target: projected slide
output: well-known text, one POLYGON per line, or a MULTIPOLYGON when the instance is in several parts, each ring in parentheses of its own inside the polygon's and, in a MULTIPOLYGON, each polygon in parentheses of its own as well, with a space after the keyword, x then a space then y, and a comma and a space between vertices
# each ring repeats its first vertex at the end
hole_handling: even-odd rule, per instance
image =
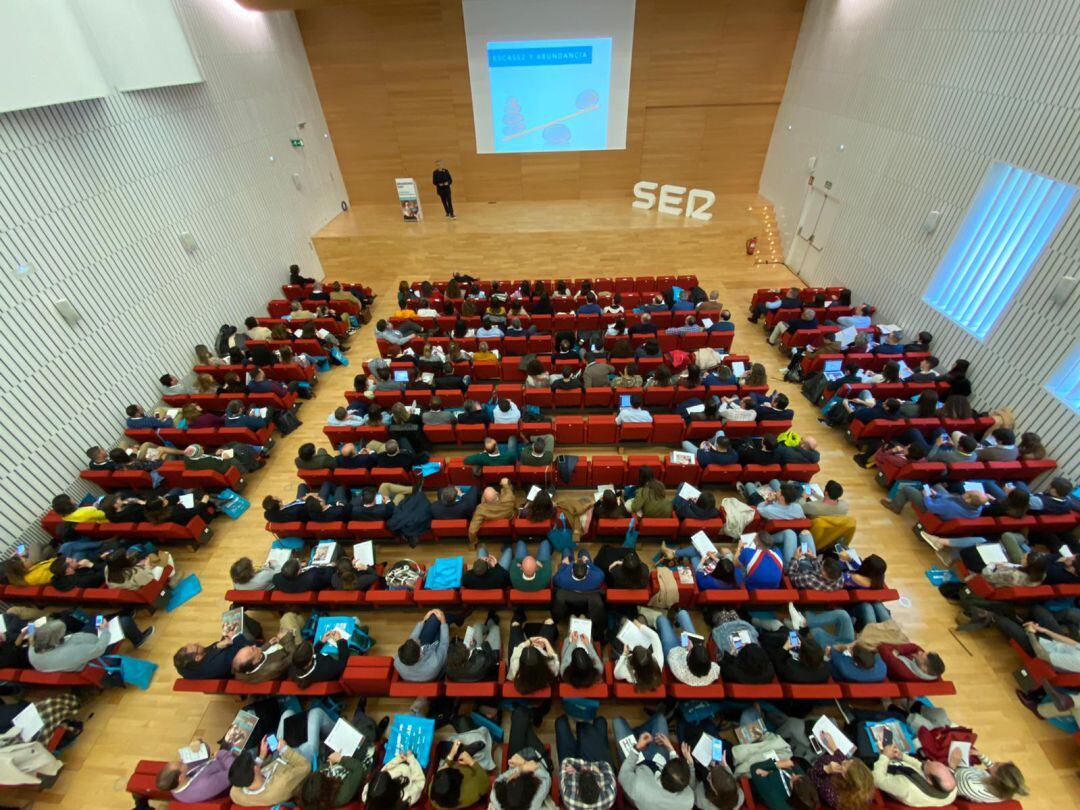
POLYGON ((591 38, 516 42, 488 42, 487 49, 495 152, 530 152, 564 150, 602 150, 608 148, 607 127, 611 65, 611 38, 591 38))
POLYGON ((625 149, 634 24, 635 0, 462 0, 477 154, 542 153, 625 149))

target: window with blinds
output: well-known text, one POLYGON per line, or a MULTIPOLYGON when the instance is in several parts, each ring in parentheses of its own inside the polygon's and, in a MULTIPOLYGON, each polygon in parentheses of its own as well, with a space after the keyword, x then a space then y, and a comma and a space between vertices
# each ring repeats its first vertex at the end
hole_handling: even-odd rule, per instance
POLYGON ((1074 410, 1080 411, 1080 344, 1078 344, 1060 366, 1045 386, 1052 394, 1074 410))
POLYGON ((1021 285, 1064 217, 1077 191, 1074 186, 1000 162, 992 164, 952 243, 938 267, 924 296, 924 300, 981 341, 985 339, 1021 285))

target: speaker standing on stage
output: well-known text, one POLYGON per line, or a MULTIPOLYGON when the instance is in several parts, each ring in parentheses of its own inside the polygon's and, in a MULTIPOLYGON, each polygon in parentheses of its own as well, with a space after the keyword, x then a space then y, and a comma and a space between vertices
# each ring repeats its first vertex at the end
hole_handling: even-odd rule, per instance
POLYGON ((433 172, 432 181, 442 202, 446 215, 452 219, 456 219, 453 208, 451 193, 452 177, 450 173, 444 166, 442 160, 436 160, 436 170, 433 172))

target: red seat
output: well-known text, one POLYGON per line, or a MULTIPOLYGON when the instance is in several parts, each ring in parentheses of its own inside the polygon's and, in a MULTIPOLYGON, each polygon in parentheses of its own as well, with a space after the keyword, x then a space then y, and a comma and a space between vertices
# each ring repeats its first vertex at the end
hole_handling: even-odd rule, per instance
POLYGON ((616 440, 616 431, 617 427, 615 417, 610 415, 590 415, 587 422, 586 433, 586 444, 614 444, 616 440))
POLYGON ((606 408, 611 407, 613 394, 612 389, 608 388, 586 388, 584 391, 583 405, 587 408, 606 408))
POLYGON ((676 414, 655 414, 653 420, 652 427, 651 442, 655 444, 668 445, 677 445, 682 441, 682 437, 685 431, 685 424, 682 418, 676 414))
POLYGON ((561 389, 553 390, 553 403, 555 408, 578 408, 582 407, 583 395, 582 389, 577 388, 565 390, 561 389))
POLYGON ((633 441, 647 441, 652 437, 653 425, 651 422, 625 422, 618 426, 618 442, 633 441))
POLYGON ((625 485, 626 475, 626 460, 619 456, 592 456, 591 463, 590 486, 609 484, 619 487, 625 485))
POLYGON ((560 445, 573 444, 585 444, 586 420, 579 416, 560 416, 554 418, 556 444, 560 445))

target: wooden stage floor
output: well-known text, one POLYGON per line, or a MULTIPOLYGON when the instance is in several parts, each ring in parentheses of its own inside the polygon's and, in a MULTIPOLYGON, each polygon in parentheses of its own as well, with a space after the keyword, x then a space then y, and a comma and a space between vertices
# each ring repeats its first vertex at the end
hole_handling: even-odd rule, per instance
MULTIPOLYGON (((693 272, 733 310, 738 325, 734 349, 766 364, 776 388, 787 391, 796 409, 795 430, 821 439, 821 482, 833 477, 844 484, 859 526, 857 546, 862 553, 879 552, 889 561, 889 581, 910 602, 908 607, 893 605, 896 617, 915 641, 942 654, 959 694, 940 700, 954 721, 979 733, 978 747, 997 761, 1013 759, 1024 772, 1033 794, 1023 801, 1026 808, 1080 807, 1076 746, 1069 736, 1034 718, 1014 699, 1011 673, 1017 663, 1003 641, 991 633, 953 634, 954 611, 924 578, 924 571, 937 562, 930 549, 910 533, 910 516, 897 517, 877 504, 881 493, 871 473, 853 464, 850 448, 838 433, 824 430, 795 386, 779 381, 780 356, 742 316, 751 292, 758 287, 782 285, 796 280, 784 266, 745 255, 744 241, 754 235, 767 250, 769 211, 758 198, 721 198, 714 207, 714 220, 702 223, 632 209, 628 201, 461 204, 454 222, 431 210, 423 224, 402 224, 394 205, 361 207, 342 215, 313 239, 329 278, 365 282, 377 292, 376 319, 397 309, 393 294, 400 280, 441 279, 456 269, 480 277, 585 277, 693 272)), ((307 441, 327 446, 322 429, 328 414, 341 403, 359 363, 374 354, 373 329, 368 325, 353 340, 352 366, 321 375, 316 397, 299 411, 304 426, 280 442, 268 467, 251 477, 245 494, 254 505, 239 521, 217 520, 211 545, 196 556, 184 550, 175 553, 184 573, 198 573, 204 591, 174 613, 153 616, 157 634, 138 655, 160 665, 150 691, 110 691, 94 699, 85 734, 62 757, 66 765, 54 786, 45 792, 9 791, 0 805, 98 809, 131 807, 123 787, 138 758, 167 759, 194 737, 216 740, 239 707, 235 698, 172 693, 172 653, 184 643, 213 641, 228 586, 228 566, 242 554, 261 561, 270 545, 258 504, 266 494, 290 495, 298 483, 293 463, 297 447, 307 441)), ((391 654, 420 613, 367 612, 364 617, 378 643, 374 653, 391 654)), ((376 716, 405 709, 404 701, 371 699, 368 712, 376 716)), ((408 554, 424 562, 433 558, 435 549, 428 545, 408 554)), ((463 553, 465 544, 445 544, 441 552, 463 553)), ((550 739, 554 710, 545 722, 542 735, 550 739)), ((379 559, 396 559, 393 552, 381 546, 379 559)), ((260 615, 269 631, 276 627, 274 618, 260 615)), ((510 610, 503 610, 504 634, 510 610)), ((645 559, 656 550, 646 543, 645 559)), ((251 313, 236 312, 237 323, 251 313)))

